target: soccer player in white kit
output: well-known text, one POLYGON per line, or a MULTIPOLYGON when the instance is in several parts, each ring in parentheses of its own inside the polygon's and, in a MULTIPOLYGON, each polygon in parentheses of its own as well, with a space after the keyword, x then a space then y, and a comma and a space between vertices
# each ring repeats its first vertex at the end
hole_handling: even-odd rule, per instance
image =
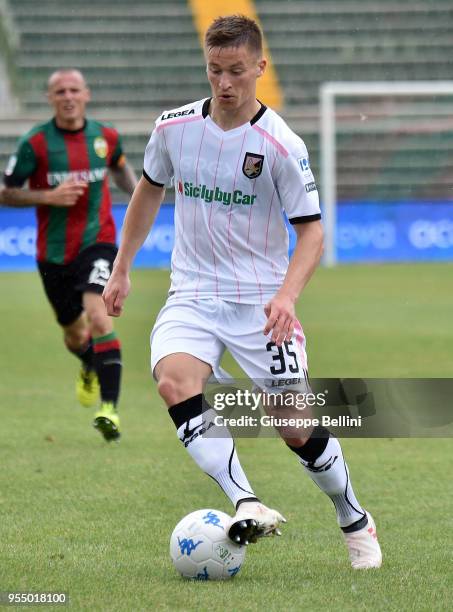
MULTIPOLYGON (((251 380, 259 385, 266 381, 308 375, 304 333, 295 313, 295 303, 320 261, 323 239, 318 194, 304 142, 292 132, 280 116, 256 99, 256 82, 267 66, 262 54, 262 36, 257 23, 243 16, 234 15, 215 19, 205 35, 205 54, 212 97, 163 113, 156 123, 145 153, 143 175, 129 204, 119 250, 104 296, 109 315, 119 316, 130 287, 129 272, 134 256, 145 239, 156 216, 168 184, 175 184, 175 244, 172 256, 171 286, 166 304, 158 316, 151 337, 151 367, 182 444, 202 470, 216 480, 237 509, 228 533, 235 542, 254 542, 261 536, 280 534, 279 524, 286 521, 279 512, 266 507, 256 496, 240 464, 233 440, 226 428, 213 424, 216 413, 207 403, 203 393, 205 382, 212 374, 222 380, 220 361, 226 347, 251 380), (298 235, 295 250, 288 263, 288 234, 282 213, 286 215, 298 235)), ((356 499, 338 440, 320 426, 301 431, 298 437, 282 437, 314 482, 332 499, 347 546, 353 569, 380 567, 382 559, 373 520, 356 499)))

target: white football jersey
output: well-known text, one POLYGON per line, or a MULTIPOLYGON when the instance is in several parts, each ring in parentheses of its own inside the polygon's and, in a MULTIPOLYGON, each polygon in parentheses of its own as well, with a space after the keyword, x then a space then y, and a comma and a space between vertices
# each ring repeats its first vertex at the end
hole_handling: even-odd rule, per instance
POLYGON ((173 252, 170 295, 175 298, 200 299, 211 297, 247 304, 266 303, 281 286, 288 266, 288 234, 283 214, 293 223, 304 223, 320 219, 319 199, 305 144, 287 125, 279 115, 263 105, 251 122, 224 132, 208 115, 209 98, 164 113, 158 118, 145 152, 143 175, 153 184, 164 185, 174 184, 176 197, 175 208, 175 243, 173 252))

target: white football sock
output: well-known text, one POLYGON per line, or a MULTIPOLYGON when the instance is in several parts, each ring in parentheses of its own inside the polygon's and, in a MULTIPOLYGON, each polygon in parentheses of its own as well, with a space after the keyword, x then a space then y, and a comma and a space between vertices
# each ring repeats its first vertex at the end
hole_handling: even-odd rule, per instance
POLYGON ((336 509, 338 525, 343 528, 363 519, 366 515, 365 510, 361 507, 356 498, 350 482, 348 466, 344 460, 340 444, 337 438, 330 436, 324 451, 315 461, 311 462, 305 460, 299 456, 299 460, 312 480, 317 484, 319 488, 329 496, 334 504, 336 509))
POLYGON ((219 416, 218 412, 209 407, 203 397, 203 405, 199 396, 197 396, 170 408, 170 413, 177 427, 177 435, 199 467, 216 481, 235 506, 241 499, 256 498, 239 461, 234 442, 226 426, 215 424, 214 418, 219 416), (203 407, 204 413, 192 416, 195 412, 193 408, 199 399, 200 413, 203 407), (185 410, 187 405, 191 406, 189 410, 185 410), (186 411, 186 417, 182 416, 186 411))

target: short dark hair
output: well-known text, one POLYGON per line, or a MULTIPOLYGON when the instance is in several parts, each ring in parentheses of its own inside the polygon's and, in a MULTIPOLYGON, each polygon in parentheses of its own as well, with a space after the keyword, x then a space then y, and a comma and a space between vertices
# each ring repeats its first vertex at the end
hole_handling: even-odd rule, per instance
POLYGON ((48 78, 47 83, 47 89, 49 90, 52 84, 56 77, 59 77, 64 75, 73 74, 77 74, 83 82, 84 86, 87 87, 85 78, 83 74, 79 69, 75 68, 62 68, 56 70, 52 72, 48 78))
POLYGON ((205 35, 205 44, 207 49, 218 47, 224 48, 227 47, 238 47, 246 44, 252 50, 259 54, 262 54, 262 34, 259 26, 254 20, 240 14, 228 15, 230 16, 219 17, 214 20, 208 29, 205 35))

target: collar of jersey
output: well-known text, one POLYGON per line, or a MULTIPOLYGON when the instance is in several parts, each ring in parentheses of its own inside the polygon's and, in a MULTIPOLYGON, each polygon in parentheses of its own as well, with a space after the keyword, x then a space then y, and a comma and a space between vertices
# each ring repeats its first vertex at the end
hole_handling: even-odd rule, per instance
POLYGON ((259 110, 251 120, 235 128, 228 130, 224 130, 216 123, 212 119, 209 114, 209 108, 210 102, 212 98, 207 98, 203 104, 202 114, 208 126, 218 133, 219 133, 224 137, 230 137, 235 136, 241 133, 253 125, 260 119, 267 109, 267 108, 259 99, 258 101, 261 105, 259 110))
POLYGON ((84 131, 86 127, 87 123, 86 117, 84 120, 84 123, 82 127, 76 130, 71 130, 58 127, 56 123, 56 119, 54 116, 52 119, 53 127, 54 125, 55 129, 62 133, 67 134, 76 134, 84 131))

